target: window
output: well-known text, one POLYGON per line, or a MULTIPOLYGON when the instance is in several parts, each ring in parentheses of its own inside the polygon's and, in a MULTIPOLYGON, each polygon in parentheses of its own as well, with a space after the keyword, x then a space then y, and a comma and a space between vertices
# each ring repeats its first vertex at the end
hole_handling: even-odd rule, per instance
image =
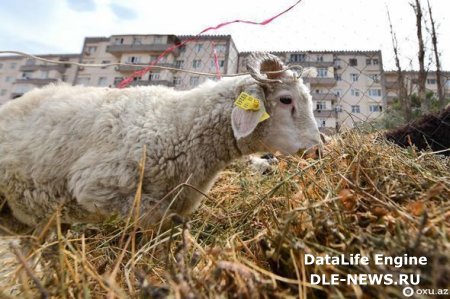
POLYGON ((98 86, 107 86, 107 77, 99 77, 98 80, 98 86))
POLYGON ((203 44, 196 44, 194 47, 195 50, 198 54, 203 48, 203 44))
POLYGON ((2 89, 0 92, 0 96, 2 96, 6 95, 6 89, 2 89))
POLYGON ((197 76, 193 77, 190 77, 190 85, 193 86, 193 87, 198 85, 199 83, 199 77, 197 76))
POLYGON ((161 36, 155 36, 154 39, 154 43, 157 44, 163 44, 163 37, 161 36))
POLYGON ((77 84, 80 85, 88 85, 90 81, 90 77, 79 77, 77 80, 77 84))
POLYGON ((174 76, 173 78, 173 82, 174 86, 179 86, 181 83, 181 79, 180 77, 174 76))
POLYGON ((435 79, 427 79, 427 84, 433 85, 437 83, 437 80, 435 79))
POLYGON ((124 43, 124 38, 115 38, 114 40, 114 44, 116 45, 120 45, 124 43))
POLYGON ((343 110, 342 111, 342 106, 340 105, 336 105, 335 107, 335 111, 338 112, 342 112, 343 110))
POLYGON ((92 54, 96 52, 97 48, 96 46, 87 46, 86 52, 89 54, 92 54))
POLYGON ((180 46, 178 47, 180 48, 178 48, 180 52, 180 53, 184 53, 186 50, 186 46, 184 45, 180 46))
POLYGON ((357 60, 356 58, 353 58, 349 59, 349 65, 352 66, 357 66, 358 65, 357 60))
POLYGON ((360 93, 358 89, 351 89, 351 95, 354 96, 360 96, 360 93))
POLYGON ((10 69, 15 69, 17 65, 18 64, 14 62, 10 64, 10 69))
POLYGON ((351 106, 352 112, 353 113, 360 113, 360 106, 358 105, 353 105, 351 106))
POLYGON ((219 53, 224 53, 226 50, 226 46, 227 45, 219 44, 215 46, 215 48, 218 54, 219 53))
POLYGON ((375 58, 376 59, 372 59, 368 58, 367 60, 366 58, 366 65, 377 65, 379 64, 379 60, 375 58))
POLYGON ((339 58, 335 58, 334 61, 334 66, 338 68, 341 66, 341 59, 339 58))
POLYGON ((142 43, 142 38, 138 37, 134 37, 133 40, 133 45, 141 45, 142 43))
POLYGON ((200 68, 201 64, 201 60, 193 60, 193 64, 192 65, 194 69, 200 68))
POLYGON ((351 75, 350 73, 350 78, 352 82, 357 82, 359 78, 359 74, 353 73, 351 75))
POLYGON ((328 73, 328 69, 326 68, 318 68, 317 71, 317 77, 322 78, 327 77, 328 73))
POLYGON ((137 56, 132 56, 128 57, 128 63, 131 63, 136 64, 140 63, 141 57, 137 56))
POLYGON ((114 77, 114 85, 116 85, 120 83, 123 79, 123 77, 114 77))
POLYGON ((12 81, 12 77, 8 76, 6 77, 5 78, 5 82, 7 82, 7 83, 12 81))
POLYGON ((369 75, 370 79, 374 80, 373 81, 378 83, 379 81, 379 75, 377 74, 371 74, 373 75, 369 75))
POLYGON ((306 61, 306 54, 291 54, 290 57, 290 62, 302 62, 306 61))
POLYGON ((176 68, 181 68, 179 69, 183 68, 184 64, 184 60, 176 60, 175 65, 176 68))
POLYGON ((368 91, 368 95, 372 97, 381 97, 381 89, 369 89, 368 91))
POLYGON ((317 123, 318 127, 325 127, 326 125, 326 120, 324 119, 320 119, 316 121, 318 122, 317 123))
POLYGON ((316 110, 326 110, 326 102, 318 101, 316 104, 316 110))
POLYGON ((30 66, 31 65, 35 65, 36 61, 35 59, 27 59, 25 65, 30 66))
POLYGON ((372 112, 382 112, 382 106, 377 104, 373 105, 370 105, 369 107, 369 111, 372 112))
POLYGON ((318 55, 316 58, 316 61, 319 62, 323 62, 323 56, 322 55, 318 55))
POLYGON ((48 79, 49 77, 49 71, 41 71, 40 76, 41 79, 48 79))
MULTIPOLYGON (((225 63, 225 61, 223 60, 218 60, 218 64, 220 68, 223 68, 225 63)), ((216 67, 214 58, 212 61, 211 59, 211 68, 215 68, 216 67)))
POLYGON ((343 93, 342 89, 336 89, 335 91, 334 89, 334 93, 337 97, 341 97, 343 93))
POLYGON ((340 74, 335 74, 335 80, 338 81, 342 81, 342 75, 340 74))
POLYGON ((32 77, 33 72, 23 72, 22 75, 22 79, 31 79, 32 77))
POLYGON ((160 72, 150 72, 149 75, 149 81, 155 81, 160 80, 160 72))
POLYGON ((105 64, 109 64, 112 62, 109 60, 102 60, 102 62, 100 63, 105 64))

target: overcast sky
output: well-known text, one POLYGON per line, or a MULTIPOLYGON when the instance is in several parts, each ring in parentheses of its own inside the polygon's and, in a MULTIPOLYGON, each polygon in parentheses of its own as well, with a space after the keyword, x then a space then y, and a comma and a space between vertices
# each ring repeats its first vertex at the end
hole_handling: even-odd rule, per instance
MULTIPOLYGON (((195 34, 210 26, 237 19, 256 21, 260 22, 282 11, 298 0, 191 0, 187 1, 117 0, 0 0, 0 49, 23 51, 35 54, 58 53, 80 53, 85 36, 109 36, 115 34, 150 34, 154 33, 173 34, 195 34)), ((242 24, 234 24, 215 31, 210 31, 209 34, 231 34, 239 51, 264 50, 382 50, 385 70, 394 68, 391 41, 386 12, 388 7, 397 34, 404 68, 408 68, 411 60, 416 64, 416 53, 415 18, 408 0, 303 0, 300 4, 291 11, 265 26, 257 26, 242 24)), ((430 0, 438 27, 443 69, 450 70, 450 0, 430 0)), ((425 7, 426 0, 421 0, 425 7)))

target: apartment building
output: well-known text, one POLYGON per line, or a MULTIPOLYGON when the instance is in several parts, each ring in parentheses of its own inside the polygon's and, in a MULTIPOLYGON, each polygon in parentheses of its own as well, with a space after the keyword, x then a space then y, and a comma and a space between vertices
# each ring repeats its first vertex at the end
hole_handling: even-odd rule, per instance
MULTIPOLYGON (((202 36, 162 34, 147 34, 145 35, 113 35, 109 37, 89 37, 85 38, 81 54, 39 55, 43 58, 63 62, 63 64, 53 64, 19 56, 0 56, 0 104, 20 96, 29 90, 52 82, 61 81, 76 85, 115 87, 123 80, 149 64, 155 64, 149 72, 134 76, 131 85, 165 85, 180 90, 190 89, 200 84, 207 79, 218 79, 224 74, 233 74, 246 71, 246 59, 251 52, 243 52, 239 53, 230 35, 206 35, 202 36), (103 64, 105 67, 80 67, 69 64, 73 62, 81 62, 85 64, 103 64), (205 76, 199 73, 208 73, 213 75, 205 76)), ((381 51, 278 51, 273 53, 287 64, 296 64, 317 69, 317 77, 304 79, 311 90, 314 106, 314 113, 319 127, 326 131, 334 131, 351 127, 359 123, 379 118, 391 100, 398 95, 398 80, 396 71, 383 72, 381 51)), ((404 72, 410 93, 416 92, 417 72, 404 72)), ((436 73, 428 72, 427 87, 430 91, 437 92, 436 73)), ((450 72, 444 72, 443 84, 446 96, 450 98, 450 72)))
POLYGON ((138 70, 142 69, 144 65, 154 63, 154 67, 146 74, 135 76, 131 85, 161 85, 170 86, 180 90, 190 89, 203 82, 207 77, 184 72, 183 70, 221 74, 235 73, 237 69, 238 57, 238 51, 230 35, 218 36, 202 36, 198 37, 190 36, 160 35, 114 35, 110 37, 89 37, 85 39, 81 59, 81 63, 94 64, 108 64, 115 63, 120 65, 102 68, 79 67, 74 84, 80 84, 88 86, 115 86, 138 70), (161 57, 164 52, 165 56, 161 57))
POLYGON ((56 64, 44 62, 31 58, 19 56, 0 56, 0 105, 10 100, 18 97, 22 95, 26 92, 36 87, 40 87, 50 83, 59 81, 70 82, 74 81, 76 71, 76 67, 68 63, 79 61, 80 54, 61 54, 59 55, 39 55, 40 58, 59 61, 62 64, 56 64))
MULTIPOLYGON (((383 85, 385 88, 385 93, 387 104, 391 104, 393 100, 399 96, 400 90, 400 83, 398 73, 397 71, 385 71, 383 74, 383 85)), ((417 85, 419 74, 417 71, 404 71, 402 72, 404 79, 404 85, 408 94, 418 94, 418 83, 417 85)), ((438 88, 436 72, 434 71, 427 72, 426 87, 427 92, 432 92, 437 99, 438 88)), ((450 99, 450 72, 446 71, 441 73, 441 84, 445 98, 450 99)))
MULTIPOLYGON (((357 123, 375 119, 381 116, 385 104, 383 100, 383 88, 381 84, 382 69, 382 60, 381 51, 284 51, 282 52, 271 52, 287 64, 297 64, 305 67, 314 67, 317 71, 317 77, 304 79, 311 90, 313 101, 314 113, 319 127, 326 131, 332 131, 347 127, 352 127, 357 123)), ((245 71, 246 59, 251 52, 241 52, 240 57, 239 71, 245 71)))

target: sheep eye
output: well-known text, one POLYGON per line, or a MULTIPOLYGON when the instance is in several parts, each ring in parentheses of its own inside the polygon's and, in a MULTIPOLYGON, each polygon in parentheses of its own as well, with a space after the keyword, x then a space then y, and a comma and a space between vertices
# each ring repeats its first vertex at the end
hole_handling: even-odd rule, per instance
POLYGON ((292 98, 286 97, 282 97, 281 99, 280 97, 280 102, 287 105, 287 104, 291 104, 292 102, 292 98))

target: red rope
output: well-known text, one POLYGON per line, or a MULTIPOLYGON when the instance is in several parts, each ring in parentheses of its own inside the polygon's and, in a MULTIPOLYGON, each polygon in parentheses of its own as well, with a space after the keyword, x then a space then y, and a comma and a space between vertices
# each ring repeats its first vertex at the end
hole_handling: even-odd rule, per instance
POLYGON ((215 42, 212 42, 213 52, 214 62, 216 70, 217 78, 218 79, 220 80, 221 78, 220 68, 218 58, 217 49, 216 51, 216 46, 215 42))
POLYGON ((177 45, 174 45, 168 48, 156 59, 148 66, 142 69, 135 72, 130 76, 122 81, 118 84, 118 88, 123 88, 128 86, 132 82, 135 77, 141 77, 151 70, 153 66, 155 66, 164 56, 178 48, 194 40, 199 36, 209 31, 213 30, 217 30, 225 26, 235 23, 241 23, 253 25, 259 25, 264 26, 270 23, 277 18, 281 16, 289 11, 299 4, 303 0, 298 0, 297 2, 288 8, 274 16, 271 17, 261 22, 250 21, 246 20, 239 20, 239 19, 218 24, 218 25, 206 28, 199 33, 193 37, 185 40, 181 43, 177 45))

